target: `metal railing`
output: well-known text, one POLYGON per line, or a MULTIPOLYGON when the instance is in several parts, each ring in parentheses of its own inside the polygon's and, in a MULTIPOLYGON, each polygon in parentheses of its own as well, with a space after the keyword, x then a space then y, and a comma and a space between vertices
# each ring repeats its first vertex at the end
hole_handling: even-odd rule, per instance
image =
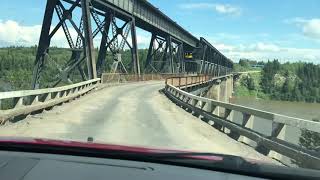
POLYGON ((159 80, 164 80, 164 78, 159 74, 144 74, 139 76, 135 74, 131 74, 113 73, 104 73, 101 78, 102 83, 121 82, 127 82, 142 81, 159 80))
POLYGON ((167 78, 166 79, 166 84, 169 84, 176 87, 180 88, 180 89, 188 87, 202 83, 209 81, 212 77, 208 75, 197 75, 193 76, 188 76, 184 77, 178 76, 167 78))
MULTIPOLYGON (((166 80, 165 94, 173 101, 179 105, 201 116, 206 120, 211 122, 214 127, 225 132, 226 133, 235 140, 240 141, 253 146, 260 152, 266 155, 277 157, 276 153, 283 155, 289 158, 302 163, 307 167, 320 169, 320 154, 317 152, 311 151, 287 141, 283 132, 288 126, 320 133, 320 123, 303 119, 296 118, 269 112, 234 104, 214 100, 194 95, 182 90, 181 87, 182 87, 194 84, 194 82, 186 81, 186 84, 181 83, 185 77, 174 77, 166 80), (253 125, 254 118, 260 118, 271 122, 272 126, 269 130, 269 135, 265 135, 265 133, 254 130, 253 125), (238 123, 233 115, 236 111, 242 114, 242 118, 238 123), (224 111, 221 113, 222 108, 224 111)), ((199 78, 196 83, 201 83, 199 78)), ((205 82, 212 81, 207 79, 205 82)), ((218 78, 213 78, 214 80, 218 80, 218 78)))
POLYGON ((207 83, 214 82, 223 78, 227 78, 233 75, 231 74, 227 75, 219 76, 206 75, 202 75, 184 76, 175 76, 166 78, 166 84, 168 84, 176 87, 180 89, 183 89, 201 84, 207 83))
POLYGON ((172 73, 164 74, 142 74, 139 76, 135 74, 131 74, 113 73, 103 73, 101 78, 101 82, 103 83, 120 82, 128 82, 143 81, 160 80, 164 80, 168 78, 178 76, 182 74, 170 74, 172 73))
POLYGON ((27 115, 34 112, 49 108, 62 103, 69 101, 87 93, 96 87, 100 83, 100 79, 95 79, 87 81, 62 87, 44 89, 32 90, 15 91, 7 92, 0 92, 0 123, 2 124, 11 119, 23 115, 27 115))

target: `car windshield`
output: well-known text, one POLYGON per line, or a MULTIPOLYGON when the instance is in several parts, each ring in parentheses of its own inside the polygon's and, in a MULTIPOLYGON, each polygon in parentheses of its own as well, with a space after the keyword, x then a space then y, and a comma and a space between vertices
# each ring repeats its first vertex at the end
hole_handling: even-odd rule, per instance
POLYGON ((284 167, 303 168, 320 170, 320 18, 319 14, 320 0, 299 1, 283 0, 254 1, 204 0, 178 0, 174 1, 144 0, 1 0, 0 12, 0 145, 4 138, 13 137, 23 142, 28 138, 78 142, 90 144, 117 145, 136 148, 152 148, 164 153, 173 150, 180 152, 201 153, 211 153, 239 157, 258 163, 284 167))

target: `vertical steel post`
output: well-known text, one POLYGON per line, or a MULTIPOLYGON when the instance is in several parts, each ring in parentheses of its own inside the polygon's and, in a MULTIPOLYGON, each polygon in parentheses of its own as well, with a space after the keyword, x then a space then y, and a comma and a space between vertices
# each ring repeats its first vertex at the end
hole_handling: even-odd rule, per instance
POLYGON ((168 36, 167 41, 168 46, 169 50, 169 54, 168 57, 170 66, 170 70, 172 74, 173 73, 176 71, 174 71, 173 56, 172 45, 172 41, 171 36, 168 36))
POLYGON ((41 33, 39 41, 38 46, 35 63, 34 66, 33 76, 32 85, 32 89, 38 89, 39 87, 39 81, 41 69, 43 67, 45 54, 48 50, 50 43, 51 39, 49 35, 52 22, 52 19, 54 11, 55 5, 57 4, 58 0, 47 0, 47 1, 44 18, 43 21, 41 33))
POLYGON ((102 33, 102 37, 101 41, 100 46, 98 57, 97 66, 98 72, 98 76, 101 77, 105 62, 106 55, 107 51, 107 45, 106 47, 109 31, 109 30, 112 18, 112 14, 110 12, 106 12, 105 15, 105 20, 104 31, 102 33))
POLYGON ((160 71, 163 71, 163 69, 167 61, 167 57, 168 53, 167 50, 168 52, 168 41, 166 40, 164 53, 162 58, 162 62, 160 67, 160 71))
POLYGON ((149 47, 146 61, 145 68, 147 68, 150 64, 151 66, 152 60, 153 47, 156 36, 153 32, 152 35, 149 47))
POLYGON ((183 43, 182 41, 181 44, 179 46, 178 53, 180 64, 180 73, 185 73, 185 69, 184 66, 185 68, 184 61, 184 50, 183 46, 184 48, 183 43))
POLYGON ((136 19, 132 18, 131 30, 132 44, 132 55, 134 70, 135 74, 140 78, 140 66, 138 54, 138 49, 137 40, 136 29, 135 20, 136 19))
POLYGON ((86 50, 85 55, 86 53, 87 63, 87 64, 89 79, 92 79, 97 78, 97 74, 95 58, 93 43, 93 38, 91 24, 90 5, 89 6, 90 0, 81 0, 81 4, 83 20, 84 39, 85 39, 84 45, 86 50))

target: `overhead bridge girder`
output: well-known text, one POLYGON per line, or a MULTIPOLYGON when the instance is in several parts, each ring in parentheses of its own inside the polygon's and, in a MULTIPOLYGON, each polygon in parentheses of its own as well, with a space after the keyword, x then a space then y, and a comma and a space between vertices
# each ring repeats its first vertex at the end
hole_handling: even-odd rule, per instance
POLYGON ((44 87, 53 87, 63 83, 71 83, 100 77, 102 73, 106 71, 125 73, 130 72, 140 75, 140 65, 138 53, 136 27, 139 27, 152 33, 152 37, 150 43, 144 72, 171 73, 187 73, 185 72, 210 74, 215 73, 219 74, 229 72, 232 67, 232 62, 224 56, 208 42, 203 37, 199 40, 192 35, 148 2, 144 0, 47 0, 47 2, 34 68, 32 86, 33 89, 44 87), (50 45, 52 40, 59 30, 63 30, 70 52, 71 50, 69 62, 60 62, 59 58, 51 56, 50 52, 51 50, 50 45), (122 63, 121 53, 128 49, 131 54, 131 62, 122 63), (101 38, 100 42, 100 46, 96 52, 93 43, 97 38, 101 38), (186 52, 195 54, 192 59, 187 59, 183 56, 186 52), (58 19, 58 24, 53 24, 52 19, 58 19), (76 31, 76 37, 72 37, 72 32, 76 31), (95 53, 98 53, 97 61, 95 53))
POLYGON ((167 16, 149 2, 145 0, 92 0, 92 2, 97 9, 103 11, 107 8, 113 8, 119 14, 119 18, 123 18, 124 21, 127 15, 132 15, 136 20, 137 26, 147 31, 151 32, 155 32, 163 37, 169 35, 195 48, 199 40, 194 36, 179 25, 174 21, 167 16))

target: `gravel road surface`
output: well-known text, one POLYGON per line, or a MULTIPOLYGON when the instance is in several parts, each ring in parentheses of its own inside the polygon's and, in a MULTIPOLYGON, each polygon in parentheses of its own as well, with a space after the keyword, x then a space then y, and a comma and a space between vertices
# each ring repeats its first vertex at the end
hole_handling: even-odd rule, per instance
POLYGON ((55 107, 51 110, 40 114, 28 116, 26 119, 15 123, 8 123, 0 128, 0 136, 17 136, 49 138, 82 141, 86 141, 89 136, 94 138, 96 142, 115 144, 141 146, 170 149, 175 149, 229 154, 271 162, 275 161, 258 153, 251 148, 239 142, 234 141, 226 135, 213 128, 209 125, 183 110, 167 99, 164 95, 159 93, 159 90, 164 87, 164 82, 158 82, 153 81, 147 82, 133 83, 119 86, 109 87, 91 93, 71 102, 55 107))

